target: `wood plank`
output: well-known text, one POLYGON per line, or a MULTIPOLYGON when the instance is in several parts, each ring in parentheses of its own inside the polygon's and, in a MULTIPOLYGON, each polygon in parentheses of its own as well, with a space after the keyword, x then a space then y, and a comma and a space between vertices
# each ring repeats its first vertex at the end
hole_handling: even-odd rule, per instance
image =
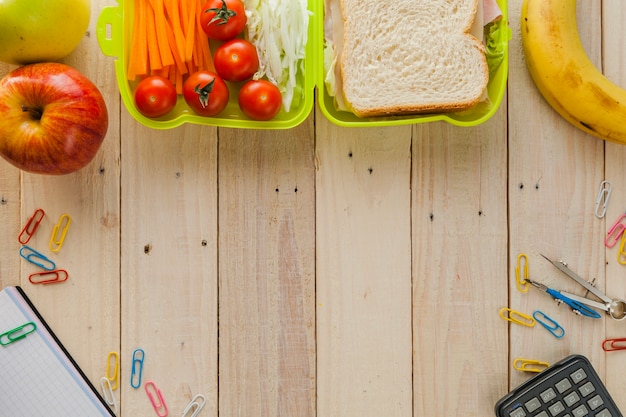
MULTIPOLYGON (((626 3, 619 0, 605 0, 602 7, 603 15, 603 54, 602 58, 604 74, 612 81, 623 88, 626 88, 626 49, 623 44, 626 37, 626 29, 623 23, 626 19, 626 3)), ((603 226, 602 230, 608 230, 620 216, 624 213, 626 205, 626 183, 623 172, 626 161, 626 145, 606 142, 605 173, 604 178, 612 183, 612 192, 604 221, 598 222, 603 226)), ((626 364, 623 359, 623 352, 608 352, 606 356, 606 384, 618 406, 621 410, 626 410, 626 395, 623 395, 623 376, 626 372, 626 364)), ((606 248, 606 294, 612 297, 625 298, 626 294, 626 283, 624 279, 625 266, 620 264, 617 259, 619 245, 613 248, 606 248)), ((606 327, 606 337, 615 338, 625 338, 624 322, 618 322, 611 320, 607 320, 606 327)))
POLYGON ((43 208, 47 215, 29 245, 46 255, 69 274, 68 282, 52 286, 36 286, 28 283, 28 275, 40 270, 22 260, 20 283, 65 346, 92 382, 98 386, 100 378, 105 375, 107 353, 119 349, 119 165, 119 100, 111 62, 99 53, 95 34, 96 15, 107 0, 92 1, 92 14, 88 32, 75 51, 63 61, 79 70, 100 89, 109 110, 109 130, 100 151, 89 165, 75 173, 62 176, 52 176, 21 173, 21 224, 38 208, 43 208), (53 226, 64 212, 71 217, 71 224, 61 250, 56 254, 48 248, 53 226))
POLYGON ((219 284, 219 359, 220 375, 219 404, 220 416, 248 416, 269 417, 274 416, 313 417, 315 413, 315 218, 314 204, 315 194, 313 147, 313 118, 309 117, 304 123, 293 129, 281 131, 261 131, 221 129, 219 148, 219 284))
POLYGON ((372 416, 407 417, 412 415, 411 274, 411 195, 410 190, 411 126, 392 128, 338 128, 318 113, 316 135, 317 176, 316 180, 317 242, 317 305, 318 389, 317 412, 319 416, 372 416))
POLYGON ((160 389, 171 414, 180 414, 196 393, 204 395, 208 401, 203 413, 217 415, 217 128, 193 125, 162 131, 152 130, 140 125, 123 109, 122 128, 126 138, 122 143, 122 206, 121 267, 122 373, 124 380, 121 386, 123 416, 149 415, 154 412, 144 389, 146 382, 151 381, 160 389), (134 390, 129 383, 133 351, 139 348, 145 351, 142 387, 134 390))
MULTIPOLYGON (((604 368, 604 357, 599 345, 605 333, 602 322, 573 315, 566 306, 557 307, 548 295, 532 288, 525 294, 516 289, 514 269, 518 253, 528 254, 530 277, 556 288, 584 295, 579 286, 542 258, 543 254, 555 260, 564 260, 582 277, 598 279, 598 288, 604 288, 604 266, 603 225, 593 216, 598 186, 603 177, 604 142, 583 133, 569 124, 554 111, 540 95, 529 75, 523 57, 519 27, 515 27, 511 43, 509 90, 509 159, 510 265, 509 271, 510 302, 509 307, 527 314, 539 309, 558 322, 566 331, 565 337, 559 341, 539 326, 528 328, 517 325, 510 325, 510 362, 517 357, 535 359, 553 363, 572 353, 584 353, 601 372, 604 368)), ((578 22, 581 38, 594 61, 599 62, 600 44, 600 1, 582 1, 578 2, 578 22)), ((511 385, 516 386, 530 375, 509 368, 511 372, 511 385)), ((522 0, 509 2, 513 17, 520 14, 522 0)))
POLYGON ((413 276, 413 325, 415 416, 453 415, 484 416, 493 412, 493 405, 507 390, 506 367, 508 339, 505 326, 496 314, 507 302, 507 276, 506 123, 506 104, 491 119, 478 127, 460 128, 441 123, 415 126, 413 144, 412 204, 413 276))
MULTIPOLYGON (((4 160, 0 158, 0 228, 2 235, 6 237, 0 248, 0 289, 12 285, 19 285, 20 281, 20 258, 18 253, 20 246, 17 237, 22 229, 20 214, 21 209, 20 194, 20 171, 4 160)), ((7 64, 0 63, 0 79, 9 73, 15 67, 7 64)))

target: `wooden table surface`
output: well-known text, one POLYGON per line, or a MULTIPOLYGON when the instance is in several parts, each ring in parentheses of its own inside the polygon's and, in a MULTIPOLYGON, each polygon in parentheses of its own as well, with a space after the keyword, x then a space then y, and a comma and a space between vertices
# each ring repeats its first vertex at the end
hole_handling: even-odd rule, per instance
MULTIPOLYGON (((617 262, 617 248, 604 247, 605 232, 626 207, 626 147, 591 137, 570 126, 546 104, 531 81, 525 65, 519 32, 521 0, 508 1, 511 31, 508 92, 495 117, 475 128, 454 127, 443 122, 392 128, 340 128, 327 121, 318 109, 302 124, 292 130, 262 131, 190 126, 163 131, 151 130, 135 121, 120 102, 112 59, 101 54, 95 35, 95 22, 102 7, 115 4, 114 0, 93 0, 90 30, 78 49, 65 60, 91 78, 103 92, 110 112, 110 126, 104 145, 91 164, 75 174, 53 177, 22 173, 0 159, 0 286, 21 285, 94 384, 105 374, 109 351, 120 352, 120 387, 116 392, 123 416, 155 416, 146 393, 129 386, 131 355, 135 348, 145 349, 144 380, 153 380, 161 389, 172 415, 179 415, 195 393, 206 395, 207 405, 199 416, 242 417, 380 417, 491 416, 496 400, 532 375, 512 369, 512 361, 519 356, 553 363, 574 352, 588 355, 621 408, 626 411, 626 351, 605 353, 600 346, 606 337, 626 337, 626 322, 580 318, 539 291, 519 292, 514 284, 518 254, 527 253, 530 277, 579 294, 581 289, 539 255, 564 260, 583 277, 597 279, 597 286, 613 297, 626 297, 626 267, 617 262), (53 257, 71 276, 62 286, 34 286, 27 281, 34 267, 20 259, 17 234, 37 207, 47 212, 42 228, 50 229, 63 212, 73 219, 63 250, 53 257), (506 323, 497 312, 505 306, 529 314, 539 308, 567 330, 559 340, 539 326, 528 328, 506 323), (606 178, 614 188, 605 219, 594 216, 599 185, 606 178)), ((619 0, 579 0, 578 22, 585 48, 611 80, 626 86, 626 2, 619 0)), ((47 248, 48 233, 39 233, 32 244, 47 248)), ((12 68, 3 64, 2 76, 12 68)))

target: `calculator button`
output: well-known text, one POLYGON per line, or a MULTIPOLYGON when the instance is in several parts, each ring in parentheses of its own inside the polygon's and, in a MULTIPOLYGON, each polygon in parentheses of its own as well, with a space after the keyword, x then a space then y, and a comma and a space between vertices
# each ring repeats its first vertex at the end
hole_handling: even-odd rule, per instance
POLYGON ((581 368, 579 369, 570 375, 570 376, 576 385, 577 384, 587 378, 585 371, 581 368))
POLYGON ((552 416, 556 416, 560 414, 561 412, 565 411, 565 407, 562 402, 559 401, 552 405, 548 408, 552 416))
POLYGON ((556 392, 551 388, 546 389, 548 390, 543 391, 540 395, 544 403, 547 403, 553 399, 556 398, 556 392))
POLYGON ((579 401, 580 401, 580 397, 575 391, 564 397, 564 400, 568 407, 571 407, 579 401))
POLYGON ((580 387, 579 391, 580 391, 583 397, 586 397, 595 391, 595 388, 591 382, 587 382, 587 383, 580 387))
POLYGON ((587 416, 589 412, 585 405, 584 404, 580 406, 572 411, 574 417, 585 417, 587 416))
POLYGON ((522 407, 521 407, 514 410, 510 413, 509 414, 510 417, 523 417, 527 416, 527 415, 522 407))
POLYGON ((614 417, 608 409, 605 409, 603 410, 597 414, 596 413, 596 417, 614 417))
POLYGON ((593 410, 595 410, 604 404, 604 402, 600 395, 597 395, 590 400, 588 402, 589 407, 593 410))
POLYGON ((540 413, 533 417, 549 417, 547 413, 545 411, 541 411, 540 413))
POLYGON ((536 397, 535 397, 528 401, 524 404, 529 412, 531 412, 531 413, 541 407, 541 404, 538 398, 536 397))
POLYGON ((557 390, 562 394, 563 393, 572 387, 570 381, 566 378, 557 383, 556 386, 557 390))

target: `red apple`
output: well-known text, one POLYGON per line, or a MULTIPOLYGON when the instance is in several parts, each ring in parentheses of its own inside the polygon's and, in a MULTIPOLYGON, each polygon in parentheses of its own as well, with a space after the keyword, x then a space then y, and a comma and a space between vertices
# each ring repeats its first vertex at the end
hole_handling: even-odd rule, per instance
POLYGON ((9 162, 22 170, 33 173, 60 175, 75 172, 89 163, 99 150, 108 128, 108 115, 106 105, 100 91, 90 80, 77 70, 67 65, 58 63, 38 63, 17 68, 5 76, 0 82, 0 155, 9 162))

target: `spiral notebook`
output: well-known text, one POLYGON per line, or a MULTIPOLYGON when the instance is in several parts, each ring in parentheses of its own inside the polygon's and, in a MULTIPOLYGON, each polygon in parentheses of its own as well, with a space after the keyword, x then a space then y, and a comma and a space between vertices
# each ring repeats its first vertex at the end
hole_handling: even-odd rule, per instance
POLYGON ((37 417, 41 416, 60 417, 84 417, 115 416, 99 394, 43 319, 25 293, 20 287, 8 287, 0 292, 0 417, 37 417))

